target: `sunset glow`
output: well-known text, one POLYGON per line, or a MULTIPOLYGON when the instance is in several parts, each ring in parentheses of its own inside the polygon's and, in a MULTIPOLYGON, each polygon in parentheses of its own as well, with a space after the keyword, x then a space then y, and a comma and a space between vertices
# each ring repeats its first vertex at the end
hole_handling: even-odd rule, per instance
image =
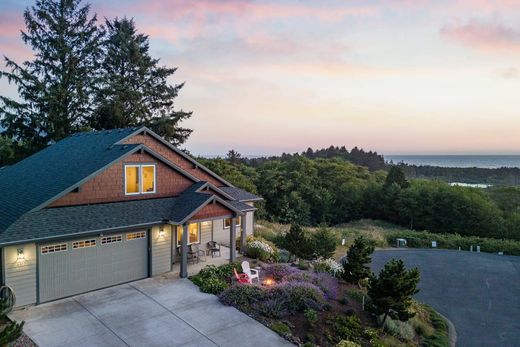
MULTIPOLYGON (((185 125, 195 130, 185 146, 193 153, 207 155, 222 154, 232 148, 244 154, 257 155, 302 151, 309 147, 325 147, 331 145, 357 146, 387 154, 396 153, 520 153, 520 20, 520 1, 510 1, 312 1, 169 1, 159 0, 109 1, 91 0, 92 9, 100 19, 126 16, 135 18, 138 29, 150 36, 152 54, 164 64, 179 67, 173 83, 187 82, 178 98, 178 107, 195 113, 185 125)), ((0 53, 21 62, 32 54, 21 40, 19 31, 24 28, 22 11, 34 1, 3 0, 0 5, 0 53)), ((0 90, 4 95, 16 96, 16 88, 1 79, 0 90)))

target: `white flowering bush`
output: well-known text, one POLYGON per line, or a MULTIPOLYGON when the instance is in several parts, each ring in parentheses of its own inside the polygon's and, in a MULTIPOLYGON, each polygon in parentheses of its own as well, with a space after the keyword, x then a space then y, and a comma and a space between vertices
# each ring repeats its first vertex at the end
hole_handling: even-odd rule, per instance
POLYGON ((342 265, 331 258, 323 259, 324 258, 319 258, 313 262, 313 265, 314 271, 319 272, 326 272, 337 278, 341 277, 342 274, 344 270, 342 265))
POLYGON ((268 241, 262 238, 258 237, 248 237, 247 244, 247 256, 252 258, 259 259, 266 262, 277 262, 279 259, 279 250, 275 245, 268 241))

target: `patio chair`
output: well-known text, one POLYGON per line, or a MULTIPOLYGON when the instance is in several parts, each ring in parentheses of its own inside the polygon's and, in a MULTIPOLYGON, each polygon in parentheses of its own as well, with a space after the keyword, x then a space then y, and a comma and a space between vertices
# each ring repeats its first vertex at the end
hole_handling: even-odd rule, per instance
POLYGON ((220 250, 220 246, 217 242, 213 241, 209 241, 207 244, 207 250, 208 254, 211 254, 212 258, 213 258, 217 253, 219 258, 221 255, 220 250))
POLYGON ((197 264, 200 260, 205 261, 206 261, 206 255, 205 251, 199 249, 199 244, 191 244, 193 245, 189 245, 190 253, 193 253, 196 258, 197 262, 197 264), (202 259, 203 256, 203 260, 202 259))
POLYGON ((250 282, 248 275, 244 273, 240 274, 239 275, 236 269, 237 268, 233 268, 234 273, 236 281, 239 283, 245 284, 249 284, 250 282))
MULTIPOLYGON (((192 252, 191 248, 189 246, 188 248, 187 257, 188 263, 190 263, 195 264, 198 260, 197 256, 196 258, 196 253, 192 252)), ((178 252, 181 257, 182 255, 182 247, 178 247, 178 252)))
POLYGON ((255 279, 259 282, 260 282, 259 277, 259 270, 253 269, 250 268, 250 265, 248 261, 243 261, 241 265, 242 265, 243 272, 248 275, 249 281, 249 283, 253 283, 251 282, 255 279))

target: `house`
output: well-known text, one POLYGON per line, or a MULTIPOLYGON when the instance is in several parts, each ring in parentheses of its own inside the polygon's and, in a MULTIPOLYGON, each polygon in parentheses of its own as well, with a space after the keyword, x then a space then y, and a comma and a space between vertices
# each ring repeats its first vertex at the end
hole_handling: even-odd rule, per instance
POLYGON ((97 289, 169 272, 175 262, 180 262, 180 277, 187 276, 187 252, 189 244, 199 244, 202 250, 211 239, 230 246, 230 260, 234 260, 236 238, 241 236, 243 250, 245 238, 253 232, 255 202, 262 199, 234 186, 145 127, 79 133, 69 136, 16 164, 0 169, 0 242, 2 283, 14 291, 17 306, 41 303, 97 289))

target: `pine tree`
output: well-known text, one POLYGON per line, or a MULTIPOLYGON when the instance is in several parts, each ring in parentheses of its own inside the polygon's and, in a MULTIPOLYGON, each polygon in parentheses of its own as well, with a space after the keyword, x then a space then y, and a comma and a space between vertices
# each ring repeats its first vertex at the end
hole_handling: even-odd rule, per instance
POLYGON ((416 313, 409 311, 413 301, 412 296, 418 292, 417 286, 420 278, 418 269, 416 268, 409 270, 405 269, 403 261, 393 259, 385 264, 384 268, 380 271, 379 276, 372 276, 369 281, 368 294, 371 300, 372 309, 376 315, 384 315, 381 324, 383 326, 388 316, 394 319, 398 319, 401 321, 406 321, 414 316, 416 313))
POLYGON ((96 110, 90 123, 93 128, 106 129, 145 125, 176 145, 183 144, 193 130, 179 127, 179 123, 191 116, 191 112, 178 111, 174 110, 174 101, 184 84, 170 85, 167 79, 175 73, 176 69, 158 65, 160 61, 151 57, 149 53, 149 43, 148 36, 137 32, 134 21, 126 18, 116 19, 112 21, 106 21, 107 35, 104 45, 105 49, 105 55, 102 63, 103 85, 98 92, 96 98, 96 110))
POLYGON ((298 223, 293 223, 289 231, 285 236, 284 243, 284 248, 292 254, 299 258, 308 260, 314 256, 314 244, 312 239, 306 235, 302 227, 298 223))
POLYGON ((314 252, 316 257, 321 257, 327 259, 333 256, 336 249, 337 244, 337 240, 335 235, 330 228, 329 228, 324 224, 322 224, 317 231, 313 234, 314 244, 314 252))
POLYGON ((98 64, 101 54, 100 48, 102 32, 96 25, 96 15, 89 17, 90 5, 80 6, 81 0, 38 0, 34 6, 25 10, 24 15, 26 30, 21 32, 22 40, 34 50, 34 59, 19 64, 5 56, 6 66, 11 72, 1 71, 0 76, 17 85, 21 102, 4 96, 0 96, 0 125, 5 129, 1 132, 17 143, 22 142, 26 145, 14 147, 27 151, 22 155, 28 155, 78 130, 85 125, 85 119, 91 113, 92 91, 96 87, 98 64))
POLYGON ((389 171, 386 178, 384 186, 386 187, 384 188, 391 186, 392 184, 396 184, 401 188, 405 189, 409 187, 409 183, 406 179, 404 172, 400 167, 396 166, 392 166, 389 171))
POLYGON ((374 251, 374 246, 372 242, 361 236, 356 239, 349 249, 346 256, 342 259, 343 275, 345 280, 350 283, 357 283, 361 280, 369 277, 371 273, 369 264, 371 263, 371 255, 374 251))

